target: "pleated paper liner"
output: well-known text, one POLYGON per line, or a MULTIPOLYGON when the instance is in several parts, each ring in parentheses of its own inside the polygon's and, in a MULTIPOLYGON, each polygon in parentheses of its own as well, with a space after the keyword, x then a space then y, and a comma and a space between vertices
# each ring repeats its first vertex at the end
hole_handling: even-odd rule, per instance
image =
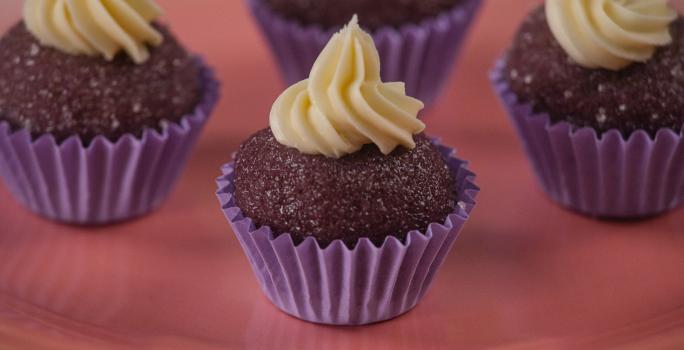
MULTIPOLYGON (((372 34, 380 55, 383 81, 406 82, 407 94, 421 100, 428 106, 433 104, 442 91, 452 71, 460 49, 464 42, 471 24, 481 6, 482 0, 466 0, 451 10, 417 24, 408 24, 398 28, 386 27, 375 30, 372 34)), ((307 78, 314 62, 331 37, 339 28, 328 30, 316 25, 304 26, 295 21, 289 20, 277 13, 263 0, 247 0, 254 16, 270 46, 286 83, 290 85, 307 78)), ((363 26, 363 18, 359 19, 363 26)))
POLYGON ((179 177, 188 157, 217 101, 219 93, 218 84, 213 71, 198 57, 204 97, 192 113, 183 117, 179 122, 164 122, 161 132, 147 128, 139 138, 128 134, 113 142, 99 135, 86 148, 79 136, 73 136, 58 144, 52 135, 46 134, 34 140, 27 130, 12 131, 8 122, 0 122, 0 173, 9 190, 18 201, 32 211, 46 218, 65 223, 85 225, 101 225, 123 221, 144 215, 159 207, 167 197, 179 177))
POLYGON ((552 123, 548 114, 535 112, 531 105, 521 102, 511 90, 504 76, 505 61, 499 59, 491 75, 492 83, 516 128, 539 181, 546 192, 554 201, 565 207, 594 217, 626 219, 651 217, 672 210, 684 202, 684 137, 670 129, 660 129, 653 138, 643 130, 635 132, 626 139, 616 128, 600 135, 592 128, 577 128, 566 122, 552 123))
POLYGON ((229 163, 222 168, 223 175, 217 180, 219 188, 218 195, 222 208, 245 252, 264 293, 279 309, 293 316, 310 322, 334 325, 360 325, 378 322, 394 318, 412 309, 422 298, 452 246, 475 204, 474 199, 480 189, 473 183, 475 175, 467 169, 467 163, 453 156, 453 149, 438 145, 440 151, 448 160, 448 164, 456 179, 460 205, 441 223, 431 223, 425 233, 411 231, 404 242, 394 237, 388 237, 381 247, 377 247, 367 239, 361 239, 352 250, 339 240, 335 241, 326 248, 321 248, 312 236, 296 246, 288 233, 275 237, 269 227, 258 227, 236 207, 233 195, 234 163, 229 163))

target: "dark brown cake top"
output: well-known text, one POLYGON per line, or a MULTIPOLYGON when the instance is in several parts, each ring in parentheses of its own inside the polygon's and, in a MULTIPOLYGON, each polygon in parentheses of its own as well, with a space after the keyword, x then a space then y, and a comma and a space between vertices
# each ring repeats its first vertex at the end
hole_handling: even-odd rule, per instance
POLYGON ((279 144, 269 129, 265 129, 252 136, 241 146, 237 156, 235 174, 235 197, 237 206, 259 226, 268 225, 276 234, 291 233, 297 243, 312 235, 323 247, 340 238, 350 247, 354 246, 359 238, 368 237, 377 245, 382 244, 387 236, 393 235, 403 240, 410 231, 418 229, 423 233, 431 222, 442 223, 455 208, 457 195, 453 176, 443 157, 423 134, 415 135, 417 147, 410 151, 400 147, 388 156, 383 155, 375 145, 366 145, 358 152, 338 159, 303 154, 293 148, 279 144))
POLYGON ((653 58, 645 63, 636 63, 618 71, 584 68, 574 63, 558 43, 549 28, 543 8, 539 8, 533 12, 521 26, 507 55, 505 76, 512 90, 524 102, 534 104, 535 110, 549 113, 554 122, 566 121, 577 127, 591 127, 601 133, 611 129, 618 129, 626 136, 641 128, 654 136, 660 128, 669 128, 678 132, 684 122, 684 21, 680 18, 671 25, 673 44, 658 49, 653 58))
POLYGON ((140 136, 145 127, 158 129, 162 120, 177 121, 186 114, 192 111, 199 101, 202 93, 198 67, 186 51, 165 27, 158 24, 154 26, 164 35, 164 42, 158 47, 150 49, 151 56, 145 63, 137 65, 126 54, 121 52, 111 63, 99 56, 95 57, 68 54, 41 45, 21 22, 0 39, 0 120, 6 120, 15 128, 29 129, 34 136, 51 133, 59 142, 74 134, 79 135, 88 144, 96 135, 103 135, 114 141, 127 132, 140 136))
POLYGON ((360 22, 367 28, 373 30, 385 26, 397 27, 410 23, 418 23, 425 19, 436 16, 455 7, 465 0, 390 0, 386 1, 372 0, 262 0, 267 2, 276 12, 288 18, 296 20, 304 24, 318 24, 326 28, 334 28, 347 24, 354 14, 358 14, 360 22))

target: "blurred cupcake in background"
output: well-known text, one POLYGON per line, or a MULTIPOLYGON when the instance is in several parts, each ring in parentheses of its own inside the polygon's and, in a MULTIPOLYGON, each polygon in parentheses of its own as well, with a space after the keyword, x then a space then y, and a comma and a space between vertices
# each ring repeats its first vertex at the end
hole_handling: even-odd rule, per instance
POLYGON ((198 58, 188 53, 177 41, 167 27, 155 21, 161 14, 160 8, 151 0, 131 1, 98 1, 26 0, 23 20, 11 28, 0 40, 0 174, 18 201, 42 216, 67 223, 94 225, 116 222, 143 215, 160 206, 172 188, 217 99, 217 83, 210 69, 198 58))
POLYGON ((223 167, 223 174, 218 180, 218 196, 223 210, 251 263, 262 288, 271 301, 286 313, 311 322, 342 325, 361 325, 391 319, 412 309, 424 295, 475 204, 474 197, 479 191, 465 162, 455 157, 452 149, 433 141, 422 133, 425 126, 417 117, 424 104, 407 95, 403 83, 383 83, 380 76, 380 60, 371 36, 361 30, 355 19, 332 38, 312 68, 309 78, 290 87, 275 102, 270 117, 270 128, 259 131, 243 143, 232 162, 223 167))
POLYGON ((343 1, 331 0, 303 1, 299 0, 246 0, 273 52, 286 83, 293 84, 307 78, 310 70, 319 53, 331 36, 355 14, 371 33, 380 53, 383 69, 382 76, 385 81, 405 81, 408 95, 419 98, 428 106, 433 104, 442 91, 450 75, 469 28, 481 4, 482 0, 347 0, 343 1))
POLYGON ((596 217, 619 218, 639 218, 663 213, 680 205, 684 199, 684 145, 682 131, 684 115, 684 20, 664 1, 619 1, 615 0, 583 1, 547 0, 544 6, 533 11, 521 26, 510 48, 493 71, 492 80, 519 133, 538 178, 551 198, 565 207, 596 217))

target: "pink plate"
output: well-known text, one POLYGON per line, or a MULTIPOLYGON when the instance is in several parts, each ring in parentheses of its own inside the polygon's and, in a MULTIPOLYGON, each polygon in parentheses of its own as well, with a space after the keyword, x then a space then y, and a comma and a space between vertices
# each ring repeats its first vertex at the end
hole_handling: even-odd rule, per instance
MULTIPOLYGON (((160 211, 134 222, 100 229, 75 228, 46 222, 18 206, 0 184, 0 349, 329 349, 494 349, 498 350, 557 349, 684 349, 684 209, 644 222, 597 222, 560 209, 541 193, 507 119, 490 89, 487 73, 525 14, 537 0, 489 1, 474 29, 457 72, 444 98, 426 114, 430 133, 441 136, 444 143, 458 147, 460 156, 470 160, 482 190, 477 208, 421 305, 406 315, 387 323, 357 328, 336 328, 303 323, 280 312, 263 296, 249 266, 216 201, 214 180, 241 140, 266 124, 270 105, 283 87, 269 55, 242 1, 208 0, 184 1, 160 0, 177 34, 195 51, 204 53, 224 83, 221 101, 176 191, 160 211)), ((21 1, 13 0, 0 4, 0 27, 5 28, 19 17, 21 1)))

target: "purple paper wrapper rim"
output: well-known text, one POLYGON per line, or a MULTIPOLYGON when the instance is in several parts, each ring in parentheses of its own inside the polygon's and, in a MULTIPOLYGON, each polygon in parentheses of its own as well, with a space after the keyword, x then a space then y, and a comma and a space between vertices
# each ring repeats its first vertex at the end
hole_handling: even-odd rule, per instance
POLYGON ((601 133, 590 127, 579 127, 565 121, 553 122, 548 113, 536 111, 533 105, 520 100, 511 89, 504 76, 505 58, 499 58, 489 76, 495 91, 504 105, 522 140, 540 183, 553 200, 570 209, 591 216, 608 219, 643 218, 654 216, 671 210, 684 203, 684 164, 680 166, 684 160, 684 129, 678 133, 668 128, 661 128, 654 137, 644 130, 637 130, 626 137, 617 129, 611 129, 601 133), (617 157, 625 164, 616 172, 617 166, 603 159, 605 155, 617 157), (548 142, 555 153, 532 147, 538 142, 548 142), (636 194, 629 193, 630 185, 641 190, 636 194), (605 177, 610 174, 615 177, 610 181, 605 177), (609 184, 611 181, 620 185, 609 184))
MULTIPOLYGON (((354 248, 350 248, 340 240, 334 241, 323 249, 315 238, 309 237, 296 245, 289 233, 275 236, 268 226, 258 227, 235 205, 233 193, 234 162, 222 166, 222 176, 217 179, 218 188, 217 195, 224 213, 234 230, 266 295, 284 312, 298 318, 315 323, 339 325, 360 325, 384 321, 398 316, 412 309, 425 292, 450 249, 460 230, 468 219, 475 204, 475 198, 479 192, 479 188, 474 182, 475 174, 468 170, 466 162, 455 157, 453 149, 440 145, 435 141, 436 146, 448 161, 450 168, 455 175, 459 189, 458 200, 459 204, 443 223, 431 223, 425 233, 415 230, 410 232, 404 242, 393 236, 388 236, 381 246, 376 246, 367 238, 360 239, 354 248), (355 308, 370 308, 369 305, 346 305, 346 310, 338 310, 338 314, 334 315, 311 311, 314 307, 301 311, 305 307, 300 305, 296 308, 292 305, 293 301, 282 301, 300 291, 278 291, 260 276, 267 270, 285 271, 288 263, 281 261, 280 255, 285 251, 297 251, 296 255, 312 256, 322 259, 327 256, 343 255, 356 257, 363 252, 370 250, 379 255, 385 254, 391 256, 399 250, 406 254, 414 244, 417 250, 430 250, 433 255, 432 259, 416 261, 413 266, 402 266, 402 271, 410 271, 423 270, 423 283, 420 287, 420 292, 415 291, 416 285, 412 286, 412 302, 397 303, 395 299, 383 306, 372 305, 379 308, 378 312, 361 315, 356 314, 355 308), (270 246, 266 253, 253 251, 263 249, 255 246, 259 240, 270 246), (440 242, 428 249, 424 246, 433 239, 440 242), (348 319, 340 318, 343 311, 350 315, 348 319), (270 254, 278 255, 278 259, 266 257, 270 254), (433 232, 441 238, 433 237, 433 232)), ((305 276, 308 270, 313 264, 301 264, 300 273, 305 276)), ((348 270, 353 270, 354 261, 343 264, 348 270)), ((312 293, 310 289, 322 288, 306 284, 307 293, 312 293)), ((357 294, 371 294, 362 288, 357 294)), ((399 282, 392 288, 401 288, 399 282)), ((328 294, 319 290, 313 293, 328 294)), ((299 303, 316 303, 310 300, 299 303)), ((420 277, 418 273, 414 272, 416 278, 420 277)), ((354 285, 348 288, 353 289, 358 288, 354 285)), ((332 306, 337 304, 331 300, 332 306)))
MULTIPOLYGON (((408 95, 421 99, 429 107, 439 96, 450 76, 471 23, 482 4, 482 0, 466 0, 453 8, 433 17, 427 18, 418 23, 408 23, 397 27, 387 26, 376 29, 371 33, 379 50, 382 63, 381 73, 384 81, 400 81, 406 83, 408 95)), ((262 0, 246 0, 273 52, 286 84, 293 84, 306 78, 314 61, 333 34, 342 27, 326 28, 317 24, 303 24, 295 20, 288 19, 275 11, 262 0)))
MULTIPOLYGON (((51 201, 62 201, 66 199, 54 197, 62 195, 60 189, 52 189, 50 194, 45 194, 42 190, 34 189, 42 195, 53 198, 27 198, 21 187, 27 187, 17 183, 18 174, 3 162, 19 149, 35 158, 32 164, 35 169, 21 169, 21 172, 29 172, 23 176, 31 175, 44 176, 45 174, 36 175, 31 172, 36 169, 43 172, 37 158, 42 158, 41 155, 60 156, 79 149, 78 154, 89 157, 97 152, 108 152, 110 157, 116 150, 127 149, 143 149, 145 145, 155 144, 162 149, 181 145, 192 146, 212 112, 219 98, 219 83, 213 71, 201 57, 197 56, 192 59, 200 69, 200 77, 203 89, 201 99, 192 111, 175 122, 167 120, 160 121, 160 129, 146 127, 139 137, 132 134, 125 134, 114 141, 102 136, 95 137, 87 147, 78 135, 71 136, 58 143, 54 136, 48 133, 34 137, 28 130, 21 128, 14 131, 8 122, 0 120, 0 152, 12 152, 6 157, 0 153, 0 166, 5 167, 0 173, 6 184, 17 200, 36 213, 54 220, 72 224, 87 225, 103 225, 127 220, 145 214, 155 208, 156 204, 149 208, 144 208, 135 213, 110 220, 106 218, 94 220, 86 218, 74 218, 69 215, 61 216, 54 213, 57 209, 52 208, 53 214, 37 208, 36 200, 51 201)), ((187 150, 174 150, 176 156, 187 156, 187 150)), ((165 184, 170 187, 177 174, 168 174, 171 183, 165 184)), ((179 172, 183 166, 172 167, 174 171, 179 172)))

